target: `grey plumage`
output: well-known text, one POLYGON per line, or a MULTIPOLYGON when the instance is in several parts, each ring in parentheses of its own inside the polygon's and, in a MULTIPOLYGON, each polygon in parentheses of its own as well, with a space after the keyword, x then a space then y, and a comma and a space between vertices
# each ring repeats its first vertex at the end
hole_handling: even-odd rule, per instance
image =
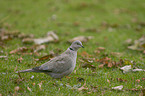
POLYGON ((49 75, 54 78, 61 78, 70 74, 74 70, 76 63, 77 54, 77 50, 81 47, 83 47, 84 48, 81 42, 77 40, 78 41, 74 41, 71 45, 65 52, 58 56, 45 63, 42 65, 41 66, 30 69, 22 70, 17 72, 40 72, 45 73, 49 75))

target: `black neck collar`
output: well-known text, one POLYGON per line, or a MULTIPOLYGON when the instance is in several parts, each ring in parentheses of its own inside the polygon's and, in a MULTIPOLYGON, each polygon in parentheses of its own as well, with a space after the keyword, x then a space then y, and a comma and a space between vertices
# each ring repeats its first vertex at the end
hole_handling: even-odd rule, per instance
POLYGON ((69 49, 73 51, 75 50, 70 47, 69 48, 69 49))

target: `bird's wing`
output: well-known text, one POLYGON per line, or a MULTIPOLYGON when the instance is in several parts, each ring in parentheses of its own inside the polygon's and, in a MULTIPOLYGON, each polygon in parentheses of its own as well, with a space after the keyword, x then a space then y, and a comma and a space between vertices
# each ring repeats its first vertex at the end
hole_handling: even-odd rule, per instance
POLYGON ((45 63, 39 67, 39 70, 43 70, 41 71, 46 72, 61 73, 64 72, 69 69, 73 66, 73 61, 71 57, 67 55, 61 55, 57 57, 56 57, 53 59, 45 63))

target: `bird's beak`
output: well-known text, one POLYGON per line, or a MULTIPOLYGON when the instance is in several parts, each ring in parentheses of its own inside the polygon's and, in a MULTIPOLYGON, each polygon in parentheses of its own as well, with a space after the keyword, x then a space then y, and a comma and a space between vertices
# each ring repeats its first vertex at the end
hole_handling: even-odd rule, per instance
POLYGON ((84 48, 83 44, 81 47, 84 48))

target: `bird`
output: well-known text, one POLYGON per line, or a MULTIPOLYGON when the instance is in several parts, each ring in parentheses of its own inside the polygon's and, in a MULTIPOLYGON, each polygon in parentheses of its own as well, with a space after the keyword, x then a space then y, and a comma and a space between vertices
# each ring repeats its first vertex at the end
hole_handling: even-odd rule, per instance
POLYGON ((59 55, 53 58, 49 61, 37 67, 35 67, 31 69, 29 69, 18 71, 16 72, 19 73, 31 72, 44 73, 49 75, 53 78, 58 79, 64 78, 62 77, 67 76, 72 73, 76 65, 77 53, 78 49, 80 48, 84 48, 84 47, 81 42, 82 41, 77 40, 75 41, 74 41, 66 51, 59 55))

